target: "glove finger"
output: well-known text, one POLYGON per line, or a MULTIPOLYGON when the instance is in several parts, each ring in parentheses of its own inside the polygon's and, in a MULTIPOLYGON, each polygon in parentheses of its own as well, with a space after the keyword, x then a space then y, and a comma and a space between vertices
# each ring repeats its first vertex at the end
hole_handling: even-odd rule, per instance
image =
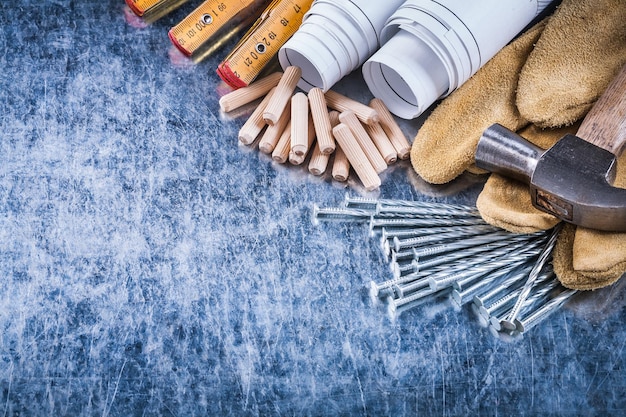
POLYGON ((584 116, 626 62, 626 6, 622 0, 564 0, 550 18, 536 45, 522 69, 519 79, 516 103, 522 117, 541 127, 557 127, 571 124, 584 116))
POLYGON ((604 232, 578 227, 575 235, 573 249, 573 268, 587 276, 596 277, 601 277, 606 274, 611 275, 618 274, 620 275, 626 271, 626 233, 610 232, 604 232))
POLYGON ((458 176, 473 164, 476 146, 481 134, 487 127, 496 122, 517 131, 528 122, 520 117, 514 102, 519 73, 527 57, 540 34, 544 24, 541 22, 503 49, 457 90, 439 104, 426 120, 417 133, 411 151, 411 162, 417 174, 429 183, 442 184, 450 181, 458 176))
POLYGON ((486 222, 514 233, 531 233, 541 230, 546 230, 555 226, 560 221, 553 216, 537 209, 531 203, 528 185, 493 173, 487 181, 483 190, 479 195, 476 203, 481 216, 486 222))
MULTIPOLYGON (((604 287, 613 284, 623 275, 626 268, 626 262, 617 263, 612 266, 607 268, 603 267, 603 270, 587 271, 577 270, 574 266, 574 259, 578 256, 582 255, 587 258, 594 255, 589 249, 596 245, 599 251, 611 252, 613 248, 608 241, 601 237, 595 236, 591 236, 591 242, 586 235, 581 241, 578 237, 580 230, 571 224, 567 224, 560 233, 553 254, 553 262, 554 270, 560 282, 566 287, 579 290, 592 290, 604 287), (587 249, 581 252, 581 246, 587 249)), ((624 255, 626 246, 626 235, 622 234, 621 243, 622 247, 621 249, 622 255, 624 255)))
MULTIPOLYGON (((552 228, 559 222, 557 218, 534 207, 531 200, 528 185, 493 173, 488 179, 482 191, 478 196, 477 203, 478 210, 485 221, 496 226, 515 233, 529 233, 552 228)), ((566 134, 575 132, 576 127, 550 130, 543 130, 531 125, 517 133, 541 148, 548 148, 566 134)))

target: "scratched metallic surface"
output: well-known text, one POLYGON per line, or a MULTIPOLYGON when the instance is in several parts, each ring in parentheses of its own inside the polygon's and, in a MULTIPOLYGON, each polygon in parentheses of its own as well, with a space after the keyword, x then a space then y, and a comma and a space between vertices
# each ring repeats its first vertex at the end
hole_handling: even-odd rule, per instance
MULTIPOLYGON (((337 206, 347 194, 366 195, 356 182, 347 186, 309 175, 303 168, 278 166, 255 150, 237 144, 236 134, 246 117, 219 114, 220 82, 213 69, 226 52, 192 66, 173 51, 166 34, 169 27, 193 9, 194 2, 145 28, 128 18, 123 1, 35 1, 0 2, 0 416, 191 416, 222 415, 226 416, 623 415, 626 410, 624 304, 623 285, 596 292, 561 309, 545 323, 514 342, 501 342, 480 326, 468 309, 456 311, 444 302, 430 302, 393 320, 367 296, 368 281, 388 279, 390 273, 365 225, 344 223, 311 224, 311 205, 337 206)), ((384 173, 382 189, 372 196, 473 203, 482 184, 471 179, 439 189, 424 186, 405 162, 384 173)), ((354 98, 367 100, 367 92, 357 74, 337 87, 354 98)), ((420 121, 402 123, 408 137, 414 135, 420 121)))

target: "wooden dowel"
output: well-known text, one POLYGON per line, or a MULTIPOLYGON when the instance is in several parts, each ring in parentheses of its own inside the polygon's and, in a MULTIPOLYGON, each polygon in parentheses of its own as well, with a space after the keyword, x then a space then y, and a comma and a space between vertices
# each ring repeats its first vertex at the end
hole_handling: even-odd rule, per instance
POLYGON ((256 138, 266 125, 266 124, 263 118, 263 112, 269 102, 275 91, 274 87, 265 97, 243 125, 240 129, 238 137, 241 142, 246 145, 250 145, 256 138))
POLYGON ((337 142, 343 150, 346 156, 366 190, 371 191, 380 187, 381 181, 379 176, 373 167, 359 144, 352 131, 346 124, 342 123, 333 128, 333 133, 337 142))
POLYGON ((359 120, 366 124, 374 123, 379 121, 379 115, 375 109, 357 101, 349 98, 341 94, 331 90, 330 90, 325 93, 326 102, 329 107, 340 112, 351 111, 355 113, 359 120))
POLYGON ((387 164, 376 147, 372 140, 367 133, 359 120, 356 116, 354 112, 348 110, 343 112, 339 116, 339 120, 348 126, 365 154, 377 173, 381 173, 387 168, 387 164))
POLYGON ((275 72, 265 77, 254 82, 248 86, 237 89, 221 97, 219 103, 221 110, 225 112, 230 112, 267 94, 272 88, 276 86, 282 76, 282 72, 275 72))
POLYGON ((344 182, 348 179, 351 166, 349 161, 346 156, 344 152, 340 146, 336 146, 334 154, 334 158, 332 170, 332 177, 337 181, 344 182))
POLYGON ((272 153, 272 159, 279 163, 285 163, 287 160, 289 155, 291 138, 291 121, 289 121, 285 127, 272 153))
POLYGON ((310 173, 316 176, 322 175, 326 171, 330 158, 330 154, 323 154, 318 146, 314 146, 312 149, 312 152, 308 167, 310 173))
MULTIPOLYGON (((306 141, 307 139, 306 146, 307 150, 311 149, 315 140, 315 132, 313 124, 312 118, 309 113, 307 123, 307 136, 306 141)), ((302 154, 298 154, 292 151, 291 152, 297 157, 291 158, 290 156, 290 162, 294 165, 299 165, 303 163, 307 155, 308 151, 302 154)))
POLYGON ((268 154, 272 153, 280 138, 287 125, 291 119, 291 113, 290 109, 285 109, 282 114, 277 123, 271 126, 268 126, 261 138, 259 144, 259 150, 264 153, 268 154))
POLYGON ((288 159, 290 164, 295 166, 300 165, 304 162, 306 156, 304 155, 298 155, 293 152, 290 149, 288 159))
POLYGON ((309 117, 309 108, 307 96, 304 93, 300 92, 294 95, 291 99, 291 152, 299 156, 303 156, 307 153, 308 149, 309 125, 308 121, 309 117))
POLYGON ((380 154, 388 165, 395 163, 397 160, 397 152, 388 138, 380 123, 375 123, 368 125, 363 125, 364 128, 368 135, 374 143, 380 154))
POLYGON ((394 118, 382 100, 378 98, 375 98, 370 101, 369 105, 376 110, 380 118, 380 123, 390 141, 396 150, 399 158, 404 160, 409 158, 411 149, 411 145, 402 131, 394 118))
POLYGON ((335 148, 335 141, 332 132, 332 127, 329 118, 329 114, 325 96, 322 89, 315 87, 309 91, 308 95, 310 110, 313 118, 316 134, 318 147, 319 147, 322 154, 331 154, 335 148))
MULTIPOLYGON (((344 182, 348 179, 351 166, 341 147, 337 146, 335 147, 333 165, 331 174, 333 178, 337 181, 344 182)), ((329 120, 331 124, 331 133, 333 128, 339 124, 339 112, 334 110, 329 112, 329 120)), ((333 140, 334 142, 334 135, 333 140)))
POLYGON ((263 115, 265 122, 269 125, 276 123, 290 100, 301 76, 301 71, 299 67, 289 66, 285 70, 281 78, 276 87, 276 91, 271 100, 267 105, 263 115))
MULTIPOLYGON (((331 110, 328 115, 330 124, 331 126, 331 135, 332 133, 332 128, 333 128, 340 123, 340 119, 339 118, 340 114, 339 112, 335 110, 331 110)), ((334 141, 334 136, 333 139, 334 141)))

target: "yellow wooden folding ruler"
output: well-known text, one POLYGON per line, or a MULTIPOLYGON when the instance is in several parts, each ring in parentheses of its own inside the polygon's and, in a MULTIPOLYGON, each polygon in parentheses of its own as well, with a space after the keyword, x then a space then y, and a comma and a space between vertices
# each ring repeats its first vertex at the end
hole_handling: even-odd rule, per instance
POLYGON ((296 31, 300 27, 304 15, 310 8, 313 0, 273 0, 271 4, 266 8, 260 17, 227 57, 218 66, 217 73, 227 84, 234 88, 244 87, 251 83, 272 58, 277 54, 280 48, 296 31))
POLYGON ((189 0, 126 0, 126 3, 133 12, 138 16, 142 17, 146 20, 155 20, 176 9, 189 0))
POLYGON ((187 56, 191 56, 202 49, 204 44, 222 37, 228 33, 232 28, 237 27, 243 22, 247 22, 247 26, 251 25, 258 17, 271 0, 206 0, 177 25, 171 28, 168 34, 173 44, 187 56))

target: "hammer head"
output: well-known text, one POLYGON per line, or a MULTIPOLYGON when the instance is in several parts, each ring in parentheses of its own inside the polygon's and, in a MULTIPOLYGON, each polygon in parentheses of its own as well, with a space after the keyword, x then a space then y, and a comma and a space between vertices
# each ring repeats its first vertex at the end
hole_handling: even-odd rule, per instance
POLYGON ((615 178, 616 166, 616 156, 610 152, 573 135, 566 135, 548 150, 541 149, 500 125, 496 124, 488 128, 480 138, 475 156, 478 167, 529 183, 531 199, 534 206, 567 222, 593 229, 620 232, 626 231, 626 189, 618 188, 611 185, 615 178))

